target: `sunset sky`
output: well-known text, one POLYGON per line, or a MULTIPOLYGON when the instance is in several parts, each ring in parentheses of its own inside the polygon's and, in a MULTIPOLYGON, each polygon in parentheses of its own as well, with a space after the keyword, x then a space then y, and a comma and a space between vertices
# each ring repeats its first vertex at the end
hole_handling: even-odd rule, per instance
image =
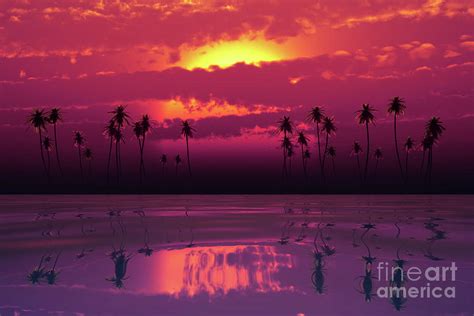
MULTIPOLYGON (((62 107, 65 121, 60 125, 61 154, 75 173, 75 153, 72 143, 72 131, 78 129, 84 132, 96 158, 96 169, 102 168, 107 154, 107 142, 101 134, 113 105, 126 104, 133 117, 148 113, 155 122, 146 159, 158 169, 160 153, 185 155, 184 141, 179 138, 180 119, 191 119, 198 133, 190 146, 197 168, 230 168, 221 161, 236 161, 232 169, 275 168, 278 175, 281 160, 278 139, 274 134, 275 122, 284 115, 290 115, 298 129, 310 132, 312 153, 315 154, 313 128, 304 120, 307 113, 314 104, 324 106, 327 114, 335 117, 339 132, 330 140, 338 149, 338 164, 347 171, 351 170, 350 145, 356 138, 364 145, 364 129, 356 124, 354 113, 362 103, 369 103, 376 108, 377 124, 373 129, 373 147, 383 147, 386 157, 384 161, 388 169, 395 168, 391 117, 385 113, 390 97, 398 95, 405 99, 408 109, 399 126, 401 144, 409 134, 418 142, 422 136, 424 123, 430 116, 440 116, 448 129, 436 150, 437 167, 445 172, 472 176, 473 147, 474 102, 474 0, 420 0, 243 1, 153 0, 107 1, 57 1, 8 0, 0 2, 0 144, 4 150, 0 162, 9 177, 27 169, 41 175, 37 137, 25 124, 27 115, 35 108, 62 107)), ((125 159, 135 168, 138 150, 129 128, 124 150, 125 159)), ((300 172, 300 162, 296 156, 294 169, 300 172)))

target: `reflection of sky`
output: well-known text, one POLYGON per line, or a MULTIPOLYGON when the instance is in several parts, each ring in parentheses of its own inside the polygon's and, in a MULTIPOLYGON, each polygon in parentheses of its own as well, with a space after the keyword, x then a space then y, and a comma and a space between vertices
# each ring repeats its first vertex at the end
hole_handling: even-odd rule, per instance
POLYGON ((153 293, 192 297, 199 294, 207 294, 211 296, 226 294, 230 291, 248 290, 265 293, 292 290, 292 286, 282 285, 275 275, 283 268, 294 268, 293 257, 289 254, 277 253, 274 246, 252 246, 238 245, 236 246, 221 246, 186 248, 182 249, 160 251, 153 256, 153 276, 150 281, 152 284, 146 285, 153 293))

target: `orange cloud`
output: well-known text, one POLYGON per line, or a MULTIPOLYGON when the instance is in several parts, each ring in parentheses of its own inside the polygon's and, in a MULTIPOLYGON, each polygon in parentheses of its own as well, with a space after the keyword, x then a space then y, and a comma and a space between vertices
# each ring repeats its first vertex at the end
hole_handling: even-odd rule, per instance
POLYGON ((424 43, 419 46, 413 49, 409 52, 410 57, 413 59, 426 59, 430 58, 433 54, 436 48, 432 43, 424 43))

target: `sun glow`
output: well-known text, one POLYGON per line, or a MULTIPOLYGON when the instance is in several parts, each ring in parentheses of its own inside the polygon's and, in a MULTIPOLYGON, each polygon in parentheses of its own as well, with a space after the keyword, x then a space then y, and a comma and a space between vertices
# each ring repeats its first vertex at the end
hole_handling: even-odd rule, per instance
POLYGON ((180 65, 188 69, 201 68, 208 68, 212 66, 217 66, 221 68, 225 68, 240 62, 251 64, 258 65, 262 62, 268 62, 281 60, 287 57, 282 45, 274 42, 258 38, 253 38, 243 37, 234 41, 220 41, 203 46, 193 50, 186 50, 183 54, 180 65))

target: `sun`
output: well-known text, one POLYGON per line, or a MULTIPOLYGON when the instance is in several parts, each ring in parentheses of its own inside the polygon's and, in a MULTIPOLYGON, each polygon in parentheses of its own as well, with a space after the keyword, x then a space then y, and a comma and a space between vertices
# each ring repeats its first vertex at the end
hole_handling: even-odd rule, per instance
POLYGON ((257 38, 246 38, 244 37, 237 40, 231 41, 221 41, 213 43, 194 49, 184 51, 180 65, 188 69, 201 68, 208 68, 212 66, 217 66, 221 68, 225 68, 240 62, 257 65, 262 62, 270 62, 284 59, 286 57, 284 51, 280 45, 271 41, 257 38))

